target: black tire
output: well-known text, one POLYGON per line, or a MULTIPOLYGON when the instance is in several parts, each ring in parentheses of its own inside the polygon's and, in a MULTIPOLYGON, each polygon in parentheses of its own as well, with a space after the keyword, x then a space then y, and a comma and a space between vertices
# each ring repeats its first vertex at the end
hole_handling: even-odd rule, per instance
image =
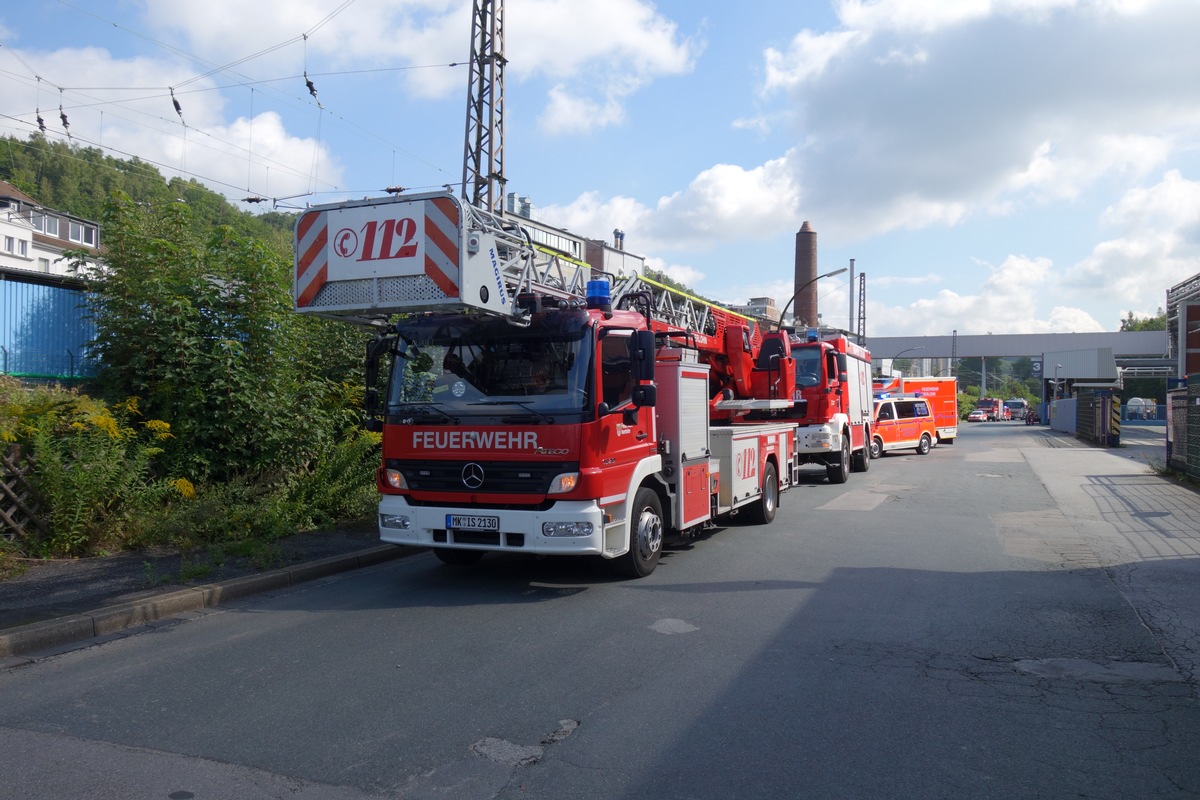
POLYGON ((918 445, 916 449, 917 454, 922 455, 926 455, 932 450, 932 441, 929 434, 922 434, 918 445))
POLYGON ((827 476, 830 483, 835 484, 842 484, 847 481, 850 473, 850 461, 851 457, 850 440, 848 432, 843 432, 841 451, 838 459, 836 463, 827 464, 827 476))
POLYGON ((778 477, 776 468, 773 463, 768 462, 765 467, 763 476, 762 493, 759 501, 750 507, 748 516, 755 522, 761 524, 769 524, 775 518, 778 507, 780 494, 778 477))
POLYGON ((473 564, 479 561, 484 555, 484 551, 441 548, 434 548, 434 555, 444 564, 455 566, 461 566, 473 564))
POLYGON ((619 571, 627 577, 640 578, 648 576, 655 570, 661 554, 664 528, 663 516, 660 499, 656 493, 647 487, 638 488, 630 515, 630 550, 615 562, 619 571))
POLYGON ((873 454, 870 443, 873 443, 873 436, 867 430, 866 443, 862 449, 852 454, 851 463, 851 468, 853 472, 866 473, 869 469, 873 454))
POLYGON ((881 458, 883 454, 883 444, 881 438, 874 436, 871 441, 870 447, 872 458, 881 458))

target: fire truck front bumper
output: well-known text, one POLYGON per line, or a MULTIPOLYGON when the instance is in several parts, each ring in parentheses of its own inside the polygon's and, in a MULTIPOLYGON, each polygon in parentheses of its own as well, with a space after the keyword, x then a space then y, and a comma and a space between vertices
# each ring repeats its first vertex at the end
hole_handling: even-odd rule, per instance
POLYGON ((380 537, 383 542, 409 546, 564 555, 600 555, 604 553, 604 520, 597 501, 559 501, 547 510, 514 510, 510 509, 429 507, 410 504, 405 496, 385 495, 381 498, 378 517, 380 537))
POLYGON ((815 425, 797 429, 796 449, 798 453, 811 454, 827 454, 840 452, 842 438, 840 429, 830 425, 815 425))

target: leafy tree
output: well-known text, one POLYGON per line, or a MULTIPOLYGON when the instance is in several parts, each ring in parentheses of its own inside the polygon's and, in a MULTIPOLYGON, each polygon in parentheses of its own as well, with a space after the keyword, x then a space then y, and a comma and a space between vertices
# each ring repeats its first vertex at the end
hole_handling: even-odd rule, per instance
POLYGON ((164 466, 171 474, 196 479, 227 480, 237 477, 278 477, 305 467, 350 424, 344 382, 352 365, 361 365, 362 337, 353 331, 325 329, 339 323, 302 319, 291 310, 290 255, 223 225, 204 238, 192 227, 192 203, 147 208, 118 193, 103 216, 106 245, 101 267, 90 278, 91 312, 99 331, 93 348, 102 365, 98 380, 107 398, 139 397, 144 414, 168 421, 175 438, 164 445, 164 466))
POLYGON ((1132 311, 1128 311, 1126 316, 1121 322, 1120 331, 1158 331, 1167 329, 1165 311, 1160 307, 1154 316, 1141 318, 1135 317, 1132 311))

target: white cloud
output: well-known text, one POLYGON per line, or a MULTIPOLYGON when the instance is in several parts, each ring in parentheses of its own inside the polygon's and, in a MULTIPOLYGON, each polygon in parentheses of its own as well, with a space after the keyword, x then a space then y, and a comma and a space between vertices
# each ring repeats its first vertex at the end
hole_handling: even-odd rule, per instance
POLYGON ((923 285, 931 284, 935 285, 943 282, 943 278, 936 274, 929 273, 922 275, 900 276, 888 276, 872 277, 871 284, 872 288, 887 288, 891 287, 923 285))
POLYGON ((602 104, 573 94, 564 85, 558 85, 551 88, 548 94, 548 103, 538 119, 539 126, 548 133, 555 135, 569 133, 584 133, 625 121, 625 110, 620 98, 607 97, 602 104))
POLYGON ((1088 257, 1072 267, 1064 277, 1064 284, 1076 291, 1119 298, 1126 310, 1165 308, 1165 289, 1200 272, 1200 182, 1187 180, 1175 169, 1165 174, 1159 183, 1151 187, 1130 189, 1105 215, 1105 221, 1119 230, 1119 237, 1099 243, 1088 257))
POLYGON ((806 205, 822 209, 824 229, 840 240, 874 236, 888 231, 959 225, 976 214, 1008 214, 1047 203, 1080 198, 1102 179, 1137 180, 1200 137, 1200 85, 1187 77, 1200 71, 1200 18, 1190 4, 1173 0, 1121 3, 1076 0, 965 0, 958 2, 895 0, 868 3, 852 0, 837 6, 842 30, 819 34, 802 30, 787 53, 765 50, 763 91, 789 88, 803 147, 795 149, 791 164, 806 205), (1112 53, 1141 52, 1135 64, 1112 53), (1122 13, 1119 25, 1109 17, 1122 13))
POLYGON ((787 54, 769 47, 764 53, 765 75, 762 91, 765 95, 778 90, 795 87, 822 73, 832 60, 861 42, 860 35, 847 31, 822 34, 816 34, 808 30, 804 30, 794 36, 787 54))
POLYGON ((657 271, 665 274, 673 280, 685 286, 693 287, 704 280, 705 274, 692 266, 680 264, 670 264, 659 258, 651 257, 646 259, 646 266, 657 271))
POLYGON ((782 159, 751 169, 725 164, 709 168, 695 178, 686 190, 660 199, 652 210, 634 199, 618 197, 603 202, 597 193, 586 193, 567 206, 548 206, 540 209, 539 216, 549 223, 580 231, 610 230, 614 224, 626 231, 628 249, 643 253, 705 250, 719 243, 772 234, 782 228, 798 226, 793 210, 798 202, 797 189, 782 159))
POLYGON ((85 48, 22 55, 47 79, 39 88, 36 80, 0 81, 0 106, 27 111, 17 117, 28 124, 7 126, 20 139, 34 131, 34 109, 40 109, 50 137, 65 136, 58 114, 60 100, 69 121, 72 140, 79 145, 99 147, 118 158, 137 157, 154 165, 168 178, 180 175, 196 177, 233 200, 253 193, 286 196, 340 182, 341 167, 316 140, 287 133, 277 113, 257 114, 252 122, 243 116, 227 120, 226 102, 208 79, 191 83, 188 89, 175 93, 183 111, 182 121, 173 107, 167 85, 184 81, 191 74, 187 67, 171 61, 146 58, 115 59, 102 48, 85 48), (74 77, 82 75, 94 86, 140 88, 118 90, 70 89, 74 77), (50 80, 65 87, 61 94, 47 84, 50 80))
POLYGON ((894 331, 910 335, 943 335, 955 328, 961 334, 981 334, 993 331, 1012 333, 1045 333, 1102 331, 1106 328, 1081 309, 1064 306, 1055 306, 1045 320, 1037 317, 1038 299, 1051 290, 1054 284, 1050 262, 1046 259, 1009 256, 999 267, 980 265, 988 271, 977 294, 962 294, 943 289, 932 297, 920 299, 904 306, 889 306, 868 301, 868 318, 876 335, 891 335, 894 331))
MULTIPOLYGON (((406 69, 395 78, 384 77, 381 87, 398 80, 418 98, 448 98, 462 92, 471 51, 471 3, 464 0, 379 0, 355 4, 330 19, 330 4, 321 0, 215 0, 148 5, 148 18, 151 24, 182 39, 184 48, 230 64, 251 54, 259 54, 240 68, 261 75, 265 68, 281 74, 336 72, 344 68, 406 69), (290 41, 276 52, 269 48, 290 41), (309 30, 307 39, 294 41, 309 30)), ((679 35, 676 25, 643 0, 610 0, 604 3, 582 4, 569 0, 524 0, 507 8, 503 22, 507 81, 520 82, 537 78, 555 81, 540 117, 550 133, 574 133, 624 121, 623 100, 655 79, 689 73, 703 44, 679 35)))

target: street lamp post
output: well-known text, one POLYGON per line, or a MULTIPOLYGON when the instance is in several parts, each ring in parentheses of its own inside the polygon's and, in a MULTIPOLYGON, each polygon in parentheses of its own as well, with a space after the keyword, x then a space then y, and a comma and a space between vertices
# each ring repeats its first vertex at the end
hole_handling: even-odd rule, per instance
POLYGON ((905 349, 901 351, 891 358, 893 363, 906 353, 911 352, 919 351, 925 349, 924 346, 914 347, 905 349))
POLYGON ((1058 363, 1055 367, 1054 394, 1053 400, 1059 400, 1059 388, 1060 384, 1059 377, 1059 370, 1064 366, 1058 363))
POLYGON ((849 271, 848 266, 843 268, 819 275, 803 284, 794 291, 792 296, 782 310, 778 321, 777 328, 782 329, 785 315, 794 302, 797 296, 806 288, 810 285, 822 279, 835 276, 849 271))

